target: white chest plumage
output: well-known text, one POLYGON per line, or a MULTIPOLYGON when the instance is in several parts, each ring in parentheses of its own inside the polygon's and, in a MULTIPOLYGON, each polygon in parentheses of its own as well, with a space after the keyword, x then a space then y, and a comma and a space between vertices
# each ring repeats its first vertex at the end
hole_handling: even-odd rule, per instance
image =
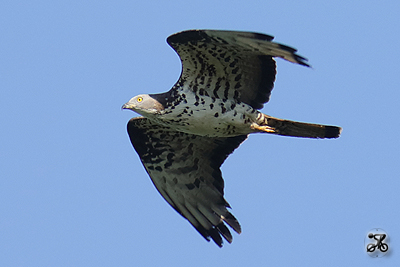
POLYGON ((216 98, 205 95, 200 96, 189 90, 185 90, 182 94, 182 99, 178 104, 168 107, 162 114, 157 116, 159 123, 167 125, 179 131, 203 136, 222 137, 235 136, 250 133, 249 125, 256 120, 258 112, 246 103, 238 103, 234 100, 216 98))

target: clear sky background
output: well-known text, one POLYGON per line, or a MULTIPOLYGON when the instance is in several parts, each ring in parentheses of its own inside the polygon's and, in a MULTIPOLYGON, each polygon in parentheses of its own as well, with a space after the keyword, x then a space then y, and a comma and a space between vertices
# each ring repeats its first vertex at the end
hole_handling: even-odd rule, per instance
POLYGON ((400 179, 399 175, 400 35, 400 1, 140 1, 14 1, 2 0, 0 7, 0 266, 400 266, 400 179), (255 31, 274 35, 276 41, 292 46, 309 59, 313 69, 303 67, 278 59, 278 74, 271 100, 262 111, 273 116, 295 120, 343 126, 342 136, 336 140, 312 140, 266 135, 253 135, 230 156, 222 168, 226 184, 225 195, 243 229, 242 235, 234 234, 234 241, 221 249, 205 240, 163 200, 152 184, 130 143, 126 131, 126 122, 136 114, 121 110, 121 105, 137 94, 168 91, 180 75, 180 60, 165 41, 167 36, 178 31, 201 28, 255 31), (382 228, 389 234, 391 252, 383 258, 372 259, 364 252, 364 239, 370 228, 382 228))

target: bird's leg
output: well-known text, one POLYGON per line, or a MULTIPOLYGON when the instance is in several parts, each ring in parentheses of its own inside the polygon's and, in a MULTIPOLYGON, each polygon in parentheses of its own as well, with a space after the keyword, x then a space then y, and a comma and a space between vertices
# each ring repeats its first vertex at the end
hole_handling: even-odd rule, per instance
POLYGON ((281 119, 272 117, 263 113, 259 112, 257 120, 250 125, 250 128, 258 132, 263 132, 281 135, 288 136, 300 137, 313 138, 335 138, 339 137, 341 131, 341 127, 333 126, 316 124, 299 122, 281 119))
POLYGON ((250 128, 258 132, 262 132, 273 133, 277 134, 278 133, 277 129, 276 129, 273 127, 267 126, 269 125, 264 125, 262 126, 255 123, 252 123, 250 126, 250 128))

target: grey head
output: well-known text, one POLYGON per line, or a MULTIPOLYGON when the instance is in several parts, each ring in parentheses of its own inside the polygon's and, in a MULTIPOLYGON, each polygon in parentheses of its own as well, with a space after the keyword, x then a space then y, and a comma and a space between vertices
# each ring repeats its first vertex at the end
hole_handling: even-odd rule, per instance
POLYGON ((146 117, 159 114, 164 110, 164 106, 156 99, 152 96, 147 94, 141 94, 132 98, 126 103, 122 106, 122 109, 129 109, 138 113, 146 117))

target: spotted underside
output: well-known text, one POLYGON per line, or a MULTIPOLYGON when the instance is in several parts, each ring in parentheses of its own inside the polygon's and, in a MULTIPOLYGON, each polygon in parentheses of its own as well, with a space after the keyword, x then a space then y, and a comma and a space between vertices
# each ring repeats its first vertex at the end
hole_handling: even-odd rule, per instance
POLYGON ((224 191, 224 182, 221 175, 220 167, 229 154, 241 144, 247 137, 246 135, 224 138, 212 138, 178 132, 170 128, 156 124, 146 118, 141 117, 131 119, 128 124, 128 131, 131 141, 152 181, 160 193, 175 210, 187 219, 207 241, 211 237, 218 245, 222 246, 221 234, 228 242, 232 242, 232 235, 224 223, 225 222, 237 232, 242 232, 237 220, 226 208, 230 206, 223 197, 224 191))

